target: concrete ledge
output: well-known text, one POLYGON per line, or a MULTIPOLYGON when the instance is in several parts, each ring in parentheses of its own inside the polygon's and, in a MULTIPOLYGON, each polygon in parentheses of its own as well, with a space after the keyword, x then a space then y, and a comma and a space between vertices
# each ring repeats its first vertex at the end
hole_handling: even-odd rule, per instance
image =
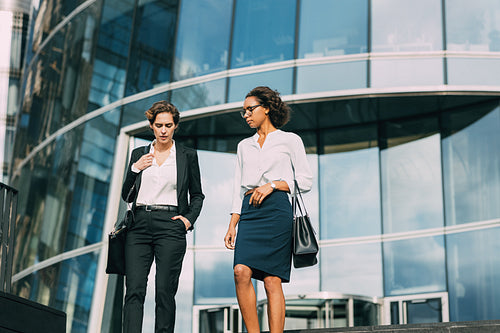
POLYGON ((373 326, 369 326, 345 328, 315 329, 311 329, 287 330, 286 333, 365 333, 369 332, 374 333, 403 333, 407 332, 412 333, 496 333, 500 332, 500 320, 488 320, 486 321, 452 322, 446 323, 422 324, 395 325, 373 326))

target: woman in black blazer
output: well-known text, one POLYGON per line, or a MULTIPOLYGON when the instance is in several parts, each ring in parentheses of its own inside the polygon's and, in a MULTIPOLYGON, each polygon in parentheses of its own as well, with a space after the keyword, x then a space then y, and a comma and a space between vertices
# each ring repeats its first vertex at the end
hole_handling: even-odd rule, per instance
POLYGON ((125 333, 141 332, 148 275, 154 258, 156 265, 156 293, 155 332, 174 332, 175 314, 175 295, 177 291, 182 264, 186 249, 186 230, 191 230, 201 210, 204 197, 202 191, 197 152, 173 141, 173 134, 179 123, 180 115, 176 107, 165 101, 155 102, 145 114, 156 137, 153 143, 145 147, 133 149, 122 189, 122 199, 132 203, 135 219, 127 234, 125 253, 126 267, 126 288, 123 329, 125 333))

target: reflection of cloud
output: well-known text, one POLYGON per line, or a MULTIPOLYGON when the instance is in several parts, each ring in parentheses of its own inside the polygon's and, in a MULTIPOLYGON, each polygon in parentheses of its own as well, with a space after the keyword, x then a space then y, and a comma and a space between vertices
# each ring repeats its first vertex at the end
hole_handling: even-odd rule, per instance
POLYGON ((443 226, 443 213, 440 145, 440 136, 437 134, 432 136, 404 144, 382 151, 382 183, 385 200, 383 201, 384 224, 386 232, 394 232, 443 226))
POLYGON ((435 236, 401 241, 387 242, 384 246, 384 258, 386 278, 387 293, 391 294, 396 294, 418 292, 424 291, 429 292, 444 290, 446 284, 445 277, 445 266, 444 243, 443 236, 435 236))
POLYGON ((368 244, 326 247, 321 249, 322 279, 322 291, 338 292, 352 294, 371 296, 383 296, 382 279, 382 264, 380 244, 368 244))
POLYGON ((202 183, 205 199, 202 211, 196 223, 196 245, 200 246, 214 245, 224 247, 223 239, 229 223, 232 200, 233 182, 236 155, 225 153, 198 151, 200 167, 202 174, 202 183))

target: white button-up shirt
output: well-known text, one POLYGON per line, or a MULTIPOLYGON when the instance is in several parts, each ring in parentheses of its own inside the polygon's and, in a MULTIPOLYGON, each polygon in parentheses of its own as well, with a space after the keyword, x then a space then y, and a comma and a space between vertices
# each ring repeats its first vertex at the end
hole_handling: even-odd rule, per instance
POLYGON ((268 134, 262 147, 258 143, 259 134, 257 133, 251 137, 244 139, 238 144, 237 153, 237 159, 234 182, 233 200, 231 213, 235 213, 240 214, 244 193, 250 189, 263 185, 272 181, 282 180, 288 182, 287 183, 292 194, 294 191, 294 178, 296 179, 299 187, 302 192, 306 192, 310 190, 312 185, 312 173, 306 157, 305 149, 302 141, 298 134, 277 130, 268 134))
MULTIPOLYGON (((177 174, 175 141, 170 150, 170 154, 160 167, 157 162, 155 157, 151 166, 143 170, 140 187, 136 203, 139 205, 151 205, 156 204, 177 206, 177 174)), ((154 153, 154 141, 150 148, 150 153, 154 153)), ((136 172, 140 171, 132 167, 132 171, 136 172)))

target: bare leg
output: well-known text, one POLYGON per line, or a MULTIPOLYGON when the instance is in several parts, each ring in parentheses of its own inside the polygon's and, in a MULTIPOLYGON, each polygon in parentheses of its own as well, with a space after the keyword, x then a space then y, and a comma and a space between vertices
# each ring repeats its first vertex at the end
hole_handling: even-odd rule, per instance
POLYGON ((268 317, 269 323, 270 333, 281 333, 284 331, 285 315, 285 301, 282 288, 281 279, 275 276, 268 276, 264 278, 264 286, 266 291, 268 302, 268 317))
POLYGON ((234 277, 236 289, 236 293, 240 310, 247 329, 249 333, 260 333, 260 331, 256 306, 256 294, 253 285, 251 281, 252 271, 249 267, 241 264, 239 264, 234 267, 234 277))

